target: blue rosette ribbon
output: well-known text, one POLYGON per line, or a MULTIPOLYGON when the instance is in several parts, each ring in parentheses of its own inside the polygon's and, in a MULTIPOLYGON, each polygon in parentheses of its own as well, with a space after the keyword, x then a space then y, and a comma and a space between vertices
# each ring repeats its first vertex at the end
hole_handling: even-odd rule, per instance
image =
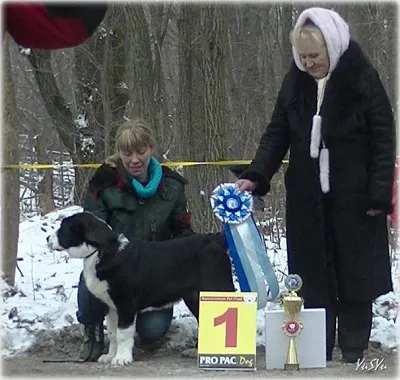
POLYGON ((258 309, 264 308, 269 300, 275 299, 279 293, 279 285, 274 271, 267 254, 265 245, 257 227, 253 215, 253 198, 250 192, 238 192, 234 184, 230 183, 226 183, 218 186, 214 189, 210 199, 214 214, 223 222, 223 229, 238 280, 241 292, 256 292, 258 295, 258 309))

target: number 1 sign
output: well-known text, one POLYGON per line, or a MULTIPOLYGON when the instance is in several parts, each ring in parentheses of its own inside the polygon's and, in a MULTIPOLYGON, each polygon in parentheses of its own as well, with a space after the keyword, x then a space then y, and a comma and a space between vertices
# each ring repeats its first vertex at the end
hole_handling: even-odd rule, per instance
POLYGON ((213 292, 200 292, 199 319, 198 346, 198 362, 199 368, 206 369, 231 369, 252 370, 256 370, 256 339, 257 317, 257 293, 213 292))

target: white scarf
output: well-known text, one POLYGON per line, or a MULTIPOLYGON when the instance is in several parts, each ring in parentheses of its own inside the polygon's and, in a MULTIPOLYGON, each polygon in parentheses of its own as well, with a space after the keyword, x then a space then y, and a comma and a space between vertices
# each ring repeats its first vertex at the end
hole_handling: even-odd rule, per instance
POLYGON ((320 114, 320 109, 322 104, 327 83, 330 76, 330 72, 326 77, 317 80, 317 111, 313 118, 312 126, 311 130, 310 149, 310 156, 313 158, 319 158, 320 179, 320 183, 321 189, 324 193, 328 193, 330 189, 329 170, 329 151, 326 147, 322 137, 321 127, 322 121, 320 114), (320 149, 321 141, 322 143, 322 148, 320 152, 320 149))

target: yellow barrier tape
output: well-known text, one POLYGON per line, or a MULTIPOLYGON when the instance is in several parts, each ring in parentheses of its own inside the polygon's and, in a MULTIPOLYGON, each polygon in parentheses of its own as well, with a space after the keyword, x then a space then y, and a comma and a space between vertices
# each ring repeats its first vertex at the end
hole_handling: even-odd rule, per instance
MULTIPOLYGON (((18 169, 22 170, 39 169, 55 169, 64 168, 68 169, 77 167, 84 168, 97 168, 101 166, 101 164, 96 164, 91 164, 33 164, 15 164, 3 166, 2 169, 18 169)), ((243 165, 250 164, 251 160, 231 160, 229 161, 215 161, 193 162, 164 162, 160 164, 163 166, 172 167, 185 166, 189 166, 212 165, 216 166, 239 165, 243 165)), ((288 163, 288 160, 283 160, 282 163, 288 163)))

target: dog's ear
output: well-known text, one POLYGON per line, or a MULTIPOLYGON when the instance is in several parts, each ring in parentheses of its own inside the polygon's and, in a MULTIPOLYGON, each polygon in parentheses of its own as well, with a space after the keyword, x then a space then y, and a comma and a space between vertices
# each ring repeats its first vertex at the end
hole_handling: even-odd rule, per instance
POLYGON ((107 246, 117 240, 118 236, 106 223, 99 220, 94 220, 89 223, 88 224, 85 229, 85 240, 90 244, 99 248, 107 246))
POLYGON ((81 220, 74 215, 72 216, 66 217, 62 220, 59 231, 63 232, 64 234, 68 234, 68 236, 82 237, 83 239, 84 233, 84 226, 81 220))
POLYGON ((62 221, 60 227, 56 232, 59 245, 62 247, 67 248, 74 246, 78 246, 84 242, 84 232, 85 230, 84 225, 79 218, 74 215, 69 217, 65 217, 62 221))
POLYGON ((74 236, 79 237, 83 240, 84 236, 85 231, 84 224, 80 221, 78 220, 73 223, 69 225, 69 230, 74 236))

